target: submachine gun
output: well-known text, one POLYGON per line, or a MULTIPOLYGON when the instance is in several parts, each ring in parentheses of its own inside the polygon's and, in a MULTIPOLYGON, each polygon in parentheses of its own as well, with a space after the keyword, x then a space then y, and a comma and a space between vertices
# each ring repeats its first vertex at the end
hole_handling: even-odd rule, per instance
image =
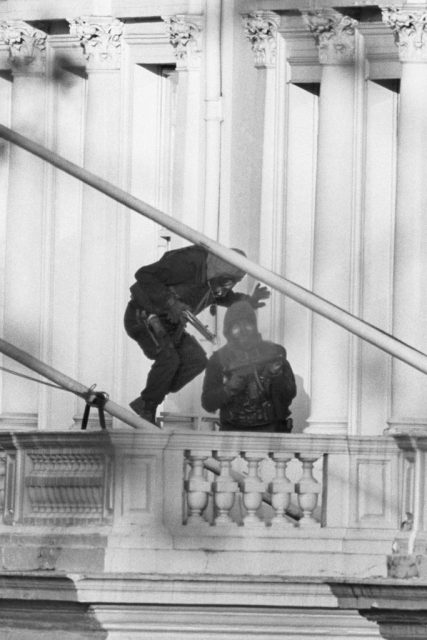
POLYGON ((207 340, 213 343, 216 343, 216 335, 211 332, 206 325, 205 325, 199 320, 197 318, 190 310, 186 309, 182 313, 183 318, 192 326, 207 340))
MULTIPOLYGON (((137 315, 138 321, 144 324, 150 335, 156 348, 159 348, 159 338, 163 337, 166 333, 157 314, 145 311, 145 309, 150 308, 150 301, 138 282, 130 287, 132 297, 141 307, 137 315)), ((182 313, 183 323, 181 329, 182 331, 186 322, 190 324, 207 340, 213 343, 216 343, 216 335, 209 330, 189 309, 185 309, 182 313)), ((174 291, 172 287, 169 288, 174 291)))
POLYGON ((249 356, 245 354, 245 356, 235 360, 226 366, 224 373, 229 376, 233 373, 238 373, 238 375, 244 376, 258 371, 258 368, 262 368, 266 365, 270 365, 270 374, 275 375, 282 369, 284 363, 282 355, 272 356, 271 354, 265 355, 253 355, 249 356))

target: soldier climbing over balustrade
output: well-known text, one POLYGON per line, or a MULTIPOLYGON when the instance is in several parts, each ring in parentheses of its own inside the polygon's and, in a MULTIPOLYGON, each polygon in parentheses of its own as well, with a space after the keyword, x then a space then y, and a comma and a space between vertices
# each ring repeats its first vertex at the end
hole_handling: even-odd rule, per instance
MULTIPOLYGON (((146 385, 139 396, 129 404, 138 415, 155 424, 156 409, 168 393, 180 390, 204 370, 207 362, 206 354, 195 338, 186 331, 186 323, 204 309, 213 305, 229 306, 236 301, 246 300, 250 307, 257 308, 264 305, 263 301, 271 295, 267 288, 258 284, 251 295, 234 292, 233 288, 245 275, 244 271, 224 261, 200 246, 191 246, 166 252, 158 262, 140 268, 135 274, 136 282, 131 288, 131 299, 127 306, 124 319, 125 329, 129 336, 136 341, 148 358, 154 361, 147 378, 146 385)), ((240 249, 234 250, 245 255, 240 249)))

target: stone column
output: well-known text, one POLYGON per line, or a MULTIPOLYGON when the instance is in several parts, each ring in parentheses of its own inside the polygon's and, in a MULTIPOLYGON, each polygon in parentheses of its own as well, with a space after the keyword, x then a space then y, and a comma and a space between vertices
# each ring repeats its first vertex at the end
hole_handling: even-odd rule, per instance
MULTIPOLYGON (((178 15, 163 17, 175 55, 178 78, 176 101, 176 114, 173 173, 172 214, 188 225, 200 231, 204 231, 204 191, 203 187, 205 168, 204 146, 202 143, 204 127, 203 115, 203 103, 204 93, 201 78, 202 51, 201 47, 202 33, 201 15, 178 15)), ((192 383, 180 391, 178 395, 172 393, 166 398, 165 410, 190 415, 200 413, 201 376, 192 383)), ((171 250, 189 243, 174 234, 172 237, 171 250)), ((203 347, 209 349, 208 345, 204 342, 203 347)))
MULTIPOLYGON (((427 147, 425 143, 427 132, 427 113, 425 107, 427 103, 427 4, 406 5, 404 9, 395 8, 383 10, 383 19, 390 27, 394 33, 401 63, 400 101, 398 118, 397 179, 394 270, 394 288, 393 335, 423 352, 427 352, 427 300, 425 294, 427 279, 427 147)), ((427 397, 425 391, 425 375, 394 359, 392 377, 392 408, 390 424, 400 427, 427 424, 427 397)))
MULTIPOLYGON (((283 112, 280 103, 283 93, 280 81, 286 75, 281 67, 282 57, 278 57, 278 51, 280 18, 275 12, 257 11, 243 17, 245 33, 254 54, 254 64, 257 70, 257 81, 254 99, 258 101, 259 106, 257 110, 262 118, 259 129, 259 139, 255 139, 255 144, 259 144, 261 159, 261 196, 257 230, 251 228, 249 232, 258 244, 257 249, 259 264, 281 274, 283 266, 283 234, 284 220, 282 199, 283 187, 283 164, 279 160, 283 147, 283 120, 276 115, 283 112)), ((267 307, 259 314, 259 325, 264 336, 279 341, 283 340, 283 311, 282 296, 273 291, 267 307)), ((250 257, 256 259, 255 247, 250 257)))
POLYGON ((173 214, 189 225, 197 229, 203 229, 203 191, 201 187, 203 180, 203 151, 201 143, 202 125, 202 111, 203 97, 201 83, 201 39, 202 29, 200 16, 186 15, 163 17, 169 33, 170 42, 176 58, 176 68, 178 72, 177 103, 175 137, 175 150, 173 196, 173 214))
MULTIPOLYGON (((43 225, 43 214, 45 203, 44 190, 46 163, 11 144, 9 160, 9 179, 8 183, 5 258, 4 316, 4 338, 35 356, 40 358, 41 284, 42 242, 44 230, 43 225)), ((43 144, 45 140, 46 126, 46 97, 45 64, 46 34, 19 20, 0 22, 0 39, 9 47, 9 62, 13 78, 10 123, 13 129, 43 144)), ((38 404, 38 388, 37 384, 6 374, 3 379, 3 388, 0 424, 11 429, 37 428, 38 404)), ((8 362, 7 365, 16 370, 25 369, 17 364, 8 362)))
MULTIPOLYGON (((0 168, 0 274, 0 325, 4 326, 3 318, 4 310, 6 280, 5 279, 5 260, 7 244, 6 239, 6 235, 8 220, 8 198, 9 160, 10 145, 1 139, 0 144, 0 153, 1 157, 0 168)), ((0 122, 6 126, 10 126, 11 110, 12 84, 12 76, 8 69, 8 64, 6 61, 6 52, 0 59, 0 122)), ((9 375, 0 371, 0 415, 1 413, 3 384, 3 378, 9 375)), ((6 358, 0 355, 0 365, 6 365, 6 358)))
MULTIPOLYGON (((77 378, 87 385, 97 384, 97 388, 110 392, 114 387, 115 363, 115 340, 117 323, 122 321, 123 309, 116 309, 117 257, 117 232, 118 216, 123 215, 117 203, 89 187, 84 187, 82 197, 80 284, 79 372, 77 378)), ((122 22, 112 17, 84 16, 70 20, 70 34, 79 38, 86 61, 87 83, 84 135, 84 167, 115 184, 119 183, 120 169, 120 140, 121 82, 120 77, 122 22)))
MULTIPOLYGON (((313 286, 314 292, 347 310, 350 304, 351 247, 351 237, 353 206, 353 171, 355 27, 356 21, 335 12, 322 11, 314 13, 307 13, 304 18, 318 45, 322 73, 319 103, 319 122, 314 243, 313 286)), ((347 332, 319 316, 313 315, 312 354, 311 411, 308 431, 316 433, 346 433, 348 424, 349 366, 349 336, 347 332)))

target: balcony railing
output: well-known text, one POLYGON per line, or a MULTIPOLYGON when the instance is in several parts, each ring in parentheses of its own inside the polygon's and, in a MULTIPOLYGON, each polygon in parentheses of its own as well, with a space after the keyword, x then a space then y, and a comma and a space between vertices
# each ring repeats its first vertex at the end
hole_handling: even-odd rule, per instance
POLYGON ((40 545, 55 548, 51 567, 78 571, 84 569, 95 536, 97 540, 96 570, 144 572, 155 567, 158 573, 180 571, 235 574, 259 572, 261 558, 263 571, 272 574, 384 575, 393 541, 403 534, 399 529, 408 509, 408 492, 404 496, 406 455, 393 438, 229 433, 191 431, 147 433, 124 430, 109 432, 1 433, 0 495, 4 495, 0 539, 8 534, 8 545, 19 547, 26 540, 26 555, 13 555, 13 569, 35 568, 39 561, 45 569, 48 553, 40 555, 40 545))

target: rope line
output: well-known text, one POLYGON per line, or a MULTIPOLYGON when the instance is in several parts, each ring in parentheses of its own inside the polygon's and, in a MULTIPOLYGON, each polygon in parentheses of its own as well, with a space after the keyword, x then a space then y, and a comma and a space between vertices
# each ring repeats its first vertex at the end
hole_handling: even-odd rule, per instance
POLYGON ((65 391, 69 391, 65 387, 48 382, 29 376, 18 372, 7 368, 2 366, 0 366, 0 370, 10 373, 19 377, 27 379, 42 384, 65 391))
MULTIPOLYGON (((105 404, 109 398, 109 396, 106 392, 95 391, 96 384, 94 384, 83 394, 76 394, 85 400, 86 403, 83 415, 81 429, 86 430, 89 418, 90 410, 91 406, 97 408, 99 422, 102 430, 106 430, 106 424, 104 410, 105 404)), ((0 370, 4 371, 22 378, 64 391, 69 391, 67 388, 29 376, 13 370, 6 367, 0 366, 0 370)))

